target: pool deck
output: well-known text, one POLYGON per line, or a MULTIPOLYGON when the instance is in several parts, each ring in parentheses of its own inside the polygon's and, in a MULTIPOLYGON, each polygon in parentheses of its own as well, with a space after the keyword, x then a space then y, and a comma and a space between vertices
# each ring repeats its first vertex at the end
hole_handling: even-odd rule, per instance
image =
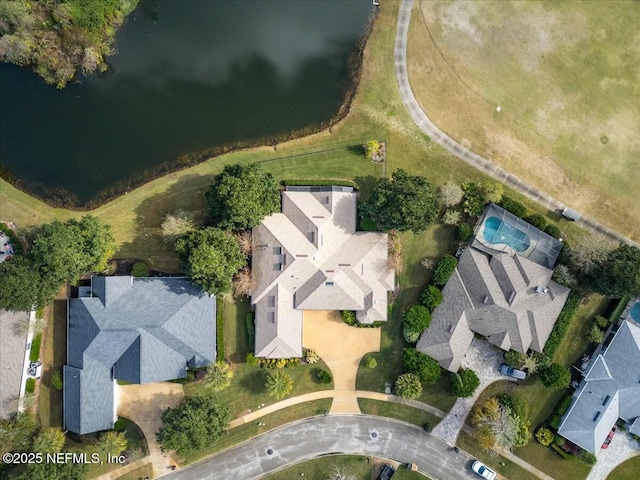
POLYGON ((620 319, 625 320, 629 320, 634 322, 640 324, 640 319, 633 318, 631 315, 631 310, 635 304, 640 304, 640 297, 633 297, 628 303, 622 313, 620 317, 620 319))

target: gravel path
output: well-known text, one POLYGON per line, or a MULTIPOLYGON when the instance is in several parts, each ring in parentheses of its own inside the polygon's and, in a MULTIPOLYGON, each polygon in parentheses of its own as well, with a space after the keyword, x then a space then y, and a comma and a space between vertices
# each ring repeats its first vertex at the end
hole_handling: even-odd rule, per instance
POLYGON ((0 419, 7 419, 17 412, 24 361, 29 318, 28 314, 24 312, 8 312, 0 309, 0 419))

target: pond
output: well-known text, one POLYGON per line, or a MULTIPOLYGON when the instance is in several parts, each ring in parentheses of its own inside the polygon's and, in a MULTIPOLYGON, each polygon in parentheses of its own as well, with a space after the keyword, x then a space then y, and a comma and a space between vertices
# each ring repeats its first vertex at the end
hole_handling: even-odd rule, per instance
POLYGON ((0 117, 0 165, 18 180, 22 188, 50 200, 62 192, 80 205, 95 200, 110 190, 127 190, 127 183, 138 181, 160 167, 171 169, 178 157, 229 144, 252 142, 323 124, 336 115, 351 85, 350 63, 367 31, 372 9, 371 0, 329 1, 163 1, 143 0, 115 37, 117 53, 107 59, 111 67, 106 74, 80 77, 61 91, 47 85, 29 69, 0 64, 0 99, 3 107, 0 117))

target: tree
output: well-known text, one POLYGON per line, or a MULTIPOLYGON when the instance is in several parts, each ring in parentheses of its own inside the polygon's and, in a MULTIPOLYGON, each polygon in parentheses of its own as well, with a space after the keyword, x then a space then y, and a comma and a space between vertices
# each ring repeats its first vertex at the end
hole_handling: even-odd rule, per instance
POLYGON ((11 420, 0 420, 0 453, 4 453, 13 451, 20 452, 29 450, 32 444, 33 438, 38 427, 36 418, 31 413, 17 413, 11 420))
POLYGON ((448 182, 440 188, 438 195, 439 200, 444 206, 448 208, 453 207, 461 203, 463 197, 463 193, 462 188, 457 183, 448 182))
POLYGON ((57 463, 41 462, 43 463, 29 463, 25 471, 12 478, 15 480, 85 480, 89 467, 89 463, 62 462, 57 463))
POLYGON ((340 469, 338 466, 334 465, 334 469, 330 476, 329 475, 328 480, 357 480, 355 475, 349 474, 344 470, 340 469))
POLYGON ((587 451, 583 451, 580 456, 580 459, 586 464, 592 466, 596 464, 597 463, 597 459, 596 455, 592 453, 587 451))
POLYGON ((530 373, 535 373, 538 369, 540 365, 540 360, 538 356, 533 353, 529 355, 524 355, 522 359, 522 368, 526 370, 530 373))
POLYGON ((462 184, 462 189, 464 194, 462 206, 464 212, 473 217, 479 216, 482 212, 484 208, 484 195, 481 186, 480 186, 474 182, 467 181, 462 184))
POLYGON ((541 369, 539 373, 542 382, 545 386, 554 390, 555 391, 564 389, 568 387, 571 381, 571 375, 569 369, 557 363, 553 363, 541 369))
POLYGON ((280 211, 280 194, 278 186, 270 173, 263 172, 259 164, 242 165, 236 164, 225 166, 222 172, 215 177, 214 181, 206 195, 207 201, 210 208, 210 215, 213 221, 218 227, 235 231, 247 230, 256 226, 267 216, 280 211))
POLYGON ((181 453, 200 450, 208 446, 222 436, 227 430, 231 415, 228 407, 215 398, 207 398, 200 396, 195 396, 187 399, 181 404, 174 408, 168 408, 162 415, 162 426, 156 435, 163 451, 177 450, 181 453))
POLYGON ((403 348, 403 364, 405 372, 412 373, 418 376, 421 382, 426 385, 433 385, 439 380, 442 370, 439 364, 436 360, 414 348, 403 348))
POLYGON ((509 450, 518 447, 526 445, 530 437, 530 433, 528 427, 528 422, 524 421, 510 411, 508 407, 500 404, 495 397, 491 397, 474 408, 471 414, 471 423, 474 427, 474 435, 479 441, 482 446, 487 449, 494 449, 501 448, 509 450))
POLYGON ((445 254, 441 259, 435 269, 433 274, 432 281, 435 285, 445 285, 450 277, 456 269, 457 265, 457 259, 453 256, 449 254, 445 254))
POLYGON ((443 300, 443 295, 440 289, 433 285, 428 285, 423 291, 420 296, 420 301, 422 305, 432 312, 443 300))
POLYGON ((404 325, 403 330, 404 339, 409 343, 415 343, 424 330, 425 330, 429 327, 431 320, 431 315, 428 309, 421 305, 412 305, 403 315, 403 321, 404 325))
POLYGON ((587 337, 590 343, 597 344, 601 344, 604 340, 604 333, 598 326, 594 324, 589 329, 587 337))
POLYGON ((180 209, 171 214, 167 214, 162 224, 162 235, 165 242, 170 243, 174 243, 179 237, 195 230, 196 226, 193 213, 180 209))
POLYGON ((401 397, 407 399, 416 399, 421 395, 422 391, 422 387, 420 380, 418 376, 412 373, 406 373, 399 376, 396 380, 395 386, 396 390, 396 394, 401 397))
POLYGON ((233 276, 244 264, 246 260, 234 238, 229 234, 216 228, 211 227, 188 233, 176 241, 176 251, 184 262, 186 272, 194 282, 204 288, 208 293, 217 295, 227 292, 231 289, 233 276))
POLYGON ((622 244, 617 248, 609 252, 603 262, 601 262, 592 275, 591 283, 598 292, 610 297, 622 297, 626 295, 630 296, 640 294, 640 249, 626 244, 622 244))
POLYGON ((220 391, 229 387, 231 383, 231 378, 233 377, 233 373, 230 369, 229 365, 224 361, 218 360, 208 366, 204 379, 205 385, 214 391, 220 391))
POLYGON ((411 175, 401 169, 392 173, 392 180, 384 179, 378 180, 369 199, 361 205, 360 212, 361 219, 367 218, 373 220, 379 228, 385 231, 392 230, 422 232, 435 221, 439 210, 439 205, 430 185, 424 177, 411 175))
POLYGON ((123 432, 118 432, 111 430, 113 431, 108 431, 101 436, 99 448, 103 456, 111 455, 112 456, 117 456, 127 449, 127 440, 123 432))
POLYGON ((58 428, 48 428, 39 434, 34 441, 33 446, 33 451, 44 454, 49 453, 56 453, 62 451, 66 438, 63 431, 58 428))
POLYGON ((235 274, 233 281, 233 296, 237 298, 244 296, 250 297, 252 290, 256 287, 257 283, 256 280, 253 276, 251 270, 247 265, 235 274))
POLYGON ((572 274, 567 265, 560 264, 555 267, 554 272, 552 277, 554 281, 562 285, 567 287, 571 287, 575 283, 575 279, 572 274))
POLYGON ((510 412, 518 417, 523 420, 527 420, 529 416, 529 405, 524 397, 517 393, 505 393, 498 396, 498 402, 502 405, 509 409, 510 412))
POLYGON ((480 381, 476 373, 470 369, 460 368, 457 373, 450 373, 449 378, 449 384, 453 395, 460 398, 467 398, 473 396, 480 383, 480 381))
POLYGON ((607 258, 608 253, 613 249, 612 245, 607 239, 600 235, 587 235, 580 237, 575 247, 571 250, 570 257, 573 266, 579 270, 584 275, 589 275, 600 271, 600 268, 607 258))
POLYGON ((42 308, 54 298, 61 285, 57 278, 47 275, 41 275, 31 260, 21 255, 15 255, 11 260, 0 263, 0 308, 13 311, 27 311, 42 308))
POLYGON ((459 211, 448 209, 450 210, 446 210, 442 217, 442 220, 443 224, 448 225, 455 225, 459 223, 461 219, 461 215, 459 211))
POLYGON ((504 191, 504 185, 498 182, 489 181, 485 181, 482 185, 482 191, 484 198, 485 203, 498 203, 502 198, 504 191))
POLYGON ((319 368, 315 370, 315 371, 316 376, 320 383, 325 384, 329 384, 334 380, 330 371, 326 369, 321 369, 319 368))
POLYGON ((267 379, 267 388, 269 396, 273 396, 278 400, 290 394, 293 388, 293 379, 288 373, 282 370, 277 370, 270 373, 267 379))
POLYGON ((510 366, 517 369, 521 369, 524 361, 525 355, 521 353, 514 350, 510 350, 504 353, 504 357, 505 363, 510 366))
POLYGON ((543 427, 539 427, 535 434, 535 437, 538 442, 539 443, 544 446, 548 446, 552 443, 554 438, 554 434, 548 429, 543 427))

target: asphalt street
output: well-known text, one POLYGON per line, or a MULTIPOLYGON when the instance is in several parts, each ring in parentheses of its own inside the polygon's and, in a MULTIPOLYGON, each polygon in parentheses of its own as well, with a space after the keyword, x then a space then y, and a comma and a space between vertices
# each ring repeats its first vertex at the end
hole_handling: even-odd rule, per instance
POLYGON ((330 415, 305 419, 276 429, 192 465, 166 475, 163 479, 198 480, 228 478, 242 480, 258 479, 270 473, 315 457, 332 453, 355 454, 379 457, 405 463, 412 462, 417 464, 419 471, 434 480, 457 480, 478 478, 469 470, 472 460, 462 452, 456 454, 450 445, 415 426, 391 419, 361 415, 330 415))

